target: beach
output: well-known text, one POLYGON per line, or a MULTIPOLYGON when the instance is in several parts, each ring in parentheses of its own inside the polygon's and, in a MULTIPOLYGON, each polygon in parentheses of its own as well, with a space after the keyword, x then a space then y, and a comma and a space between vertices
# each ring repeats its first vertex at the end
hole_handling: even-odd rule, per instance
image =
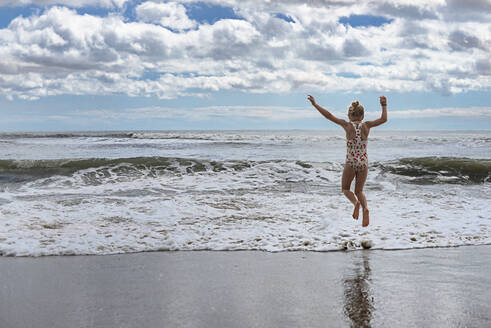
POLYGON ((491 1, 375 1, 57 0, 0 0, 0 240, 0 328, 190 328, 443 327, 491 327, 491 56, 491 1))
POLYGON ((0 270, 2 277, 0 292, 0 326, 4 328, 53 327, 407 327, 489 327, 491 323, 491 245, 444 248, 432 248, 389 251, 373 250, 326 252, 313 252, 303 251, 274 253, 257 251, 176 251, 94 256, 0 257, 0 270))

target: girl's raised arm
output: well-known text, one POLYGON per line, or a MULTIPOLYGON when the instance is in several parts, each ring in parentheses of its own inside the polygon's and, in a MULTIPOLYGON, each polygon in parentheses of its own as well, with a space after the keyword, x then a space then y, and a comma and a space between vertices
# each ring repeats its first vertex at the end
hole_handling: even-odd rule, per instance
POLYGON ((342 119, 340 119, 336 117, 328 111, 316 103, 314 97, 310 95, 308 95, 308 99, 311 103, 324 117, 337 124, 343 127, 344 128, 348 123, 348 122, 342 119))
POLYGON ((385 96, 381 96, 380 99, 380 103, 382 107, 382 112, 381 117, 377 119, 372 121, 368 121, 365 123, 369 129, 370 128, 375 127, 387 122, 387 100, 385 96))

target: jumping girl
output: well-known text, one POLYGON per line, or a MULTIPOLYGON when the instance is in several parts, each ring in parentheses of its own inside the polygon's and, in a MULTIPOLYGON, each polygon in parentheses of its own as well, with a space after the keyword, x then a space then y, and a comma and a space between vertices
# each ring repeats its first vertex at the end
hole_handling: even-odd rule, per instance
POLYGON ((364 107, 357 101, 353 102, 348 110, 348 114, 349 122, 336 117, 328 111, 317 104, 312 96, 308 94, 308 99, 317 110, 325 117, 331 121, 341 126, 346 131, 347 149, 346 162, 342 177, 342 192, 354 204, 353 218, 358 220, 360 205, 363 207, 363 217, 362 226, 365 227, 369 225, 369 211, 363 189, 367 176, 368 171, 367 142, 369 133, 371 128, 381 125, 387 121, 387 102, 386 97, 380 96, 380 103, 382 107, 382 113, 379 119, 362 123, 364 116, 364 107), (355 177, 355 193, 350 190, 351 184, 355 177))

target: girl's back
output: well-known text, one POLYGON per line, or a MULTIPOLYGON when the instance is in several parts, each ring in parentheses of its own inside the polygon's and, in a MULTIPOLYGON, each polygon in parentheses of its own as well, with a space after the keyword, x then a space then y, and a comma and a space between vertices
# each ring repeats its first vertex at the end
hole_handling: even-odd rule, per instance
MULTIPOLYGON (((349 140, 354 139, 356 135, 356 129, 354 125, 352 124, 349 125, 348 124, 345 130, 346 134, 346 139, 349 140)), ((362 140, 367 140, 368 138, 369 133, 369 129, 365 123, 358 123, 361 124, 361 136, 362 140)), ((356 124, 358 122, 351 122, 356 124)))

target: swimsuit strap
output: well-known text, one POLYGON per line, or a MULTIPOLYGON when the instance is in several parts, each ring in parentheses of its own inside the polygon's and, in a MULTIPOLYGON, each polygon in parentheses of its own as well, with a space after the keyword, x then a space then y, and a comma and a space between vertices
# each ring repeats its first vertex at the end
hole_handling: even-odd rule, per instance
POLYGON ((360 130, 360 134, 361 132, 361 127, 362 123, 357 124, 352 122, 353 125, 355 129, 355 133, 356 132, 360 130))

